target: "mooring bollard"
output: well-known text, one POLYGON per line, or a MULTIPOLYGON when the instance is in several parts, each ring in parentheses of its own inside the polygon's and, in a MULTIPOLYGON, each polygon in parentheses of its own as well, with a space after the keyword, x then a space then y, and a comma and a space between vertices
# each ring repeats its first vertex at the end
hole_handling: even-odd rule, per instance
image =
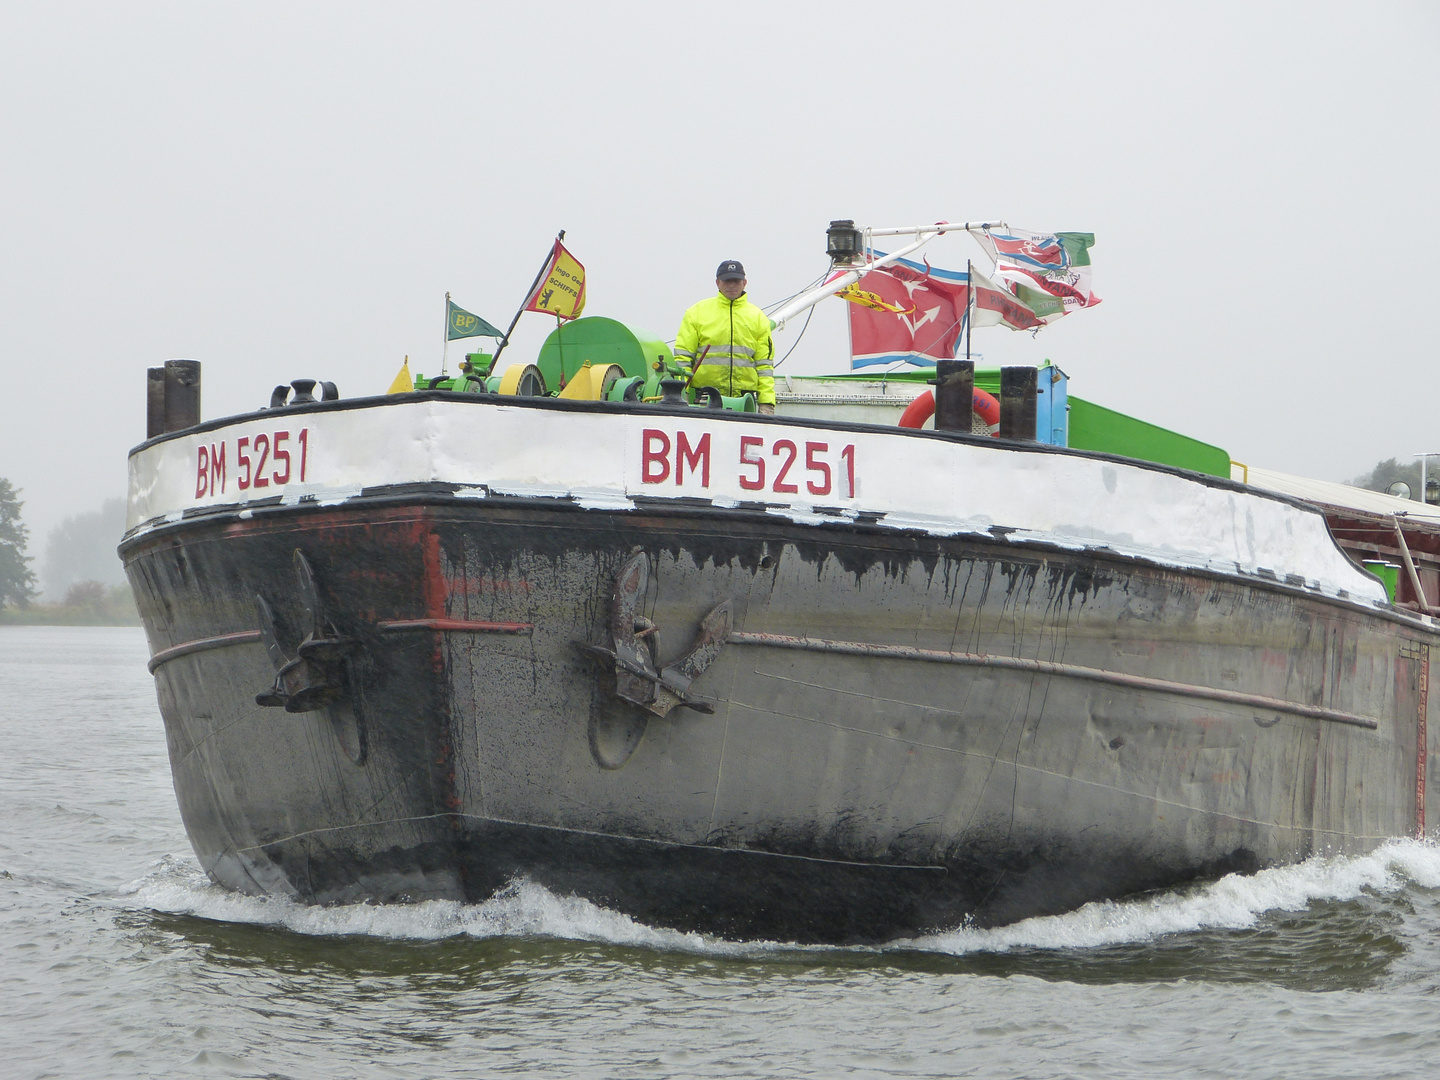
POLYGON ((201 421, 201 364, 198 360, 166 360, 164 367, 147 369, 147 438, 195 426, 201 421))
POLYGON ((999 435, 1003 438, 1035 441, 1036 434, 1037 370, 1033 367, 1001 367, 1000 422, 999 435))
POLYGON ((974 363, 969 360, 942 359, 936 362, 937 375, 935 391, 935 418, 934 425, 937 430, 950 430, 970 432, 972 428, 974 382, 974 363))

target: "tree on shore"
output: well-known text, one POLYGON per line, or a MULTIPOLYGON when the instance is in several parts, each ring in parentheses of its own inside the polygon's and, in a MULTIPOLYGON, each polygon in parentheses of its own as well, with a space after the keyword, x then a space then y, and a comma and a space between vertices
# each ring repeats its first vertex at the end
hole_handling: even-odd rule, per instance
POLYGON ((75 583, 98 582, 106 586, 125 585, 123 566, 115 550, 125 532, 125 501, 117 497, 106 501, 99 509, 67 518, 49 532, 39 574, 46 602, 57 602, 75 583))
MULTIPOLYGON (((1347 482, 1352 486, 1385 493, 1393 482, 1402 481, 1409 486, 1414 500, 1421 500, 1421 467, 1418 459, 1402 462, 1394 457, 1377 463, 1369 472, 1356 477, 1347 482)), ((1440 479, 1440 458, 1430 460, 1427 472, 1427 480, 1440 479)))
POLYGON ((30 557, 25 555, 28 539, 28 528, 21 519, 21 504, 18 493, 7 479, 0 477, 0 606, 12 604, 24 610, 35 595, 35 577, 28 565, 30 557))

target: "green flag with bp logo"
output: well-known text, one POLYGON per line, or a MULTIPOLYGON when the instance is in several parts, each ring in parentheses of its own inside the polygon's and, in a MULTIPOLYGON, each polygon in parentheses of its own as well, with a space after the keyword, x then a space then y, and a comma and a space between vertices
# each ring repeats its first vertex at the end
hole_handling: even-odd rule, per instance
POLYGON ((446 297, 447 313, 446 341, 480 336, 486 336, 498 339, 503 338, 504 334, 486 321, 454 304, 447 293, 446 297))

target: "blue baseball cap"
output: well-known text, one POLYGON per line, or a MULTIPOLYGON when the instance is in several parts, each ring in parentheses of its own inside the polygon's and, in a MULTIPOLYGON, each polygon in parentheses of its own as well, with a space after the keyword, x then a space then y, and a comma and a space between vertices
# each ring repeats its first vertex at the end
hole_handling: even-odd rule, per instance
POLYGON ((744 267, 738 260, 726 260, 719 265, 716 274, 717 280, 741 280, 746 278, 744 267))

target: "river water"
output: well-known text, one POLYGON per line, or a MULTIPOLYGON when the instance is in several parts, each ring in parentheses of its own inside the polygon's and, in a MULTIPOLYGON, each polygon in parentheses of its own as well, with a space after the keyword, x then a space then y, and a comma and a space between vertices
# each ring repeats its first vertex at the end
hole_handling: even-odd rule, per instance
POLYGON ((315 908, 233 895, 208 884, 190 852, 175 805, 143 633, 135 628, 0 628, 0 1077, 198 1077, 886 1077, 1423 1076, 1440 1069, 1440 848, 1399 840, 1364 858, 1329 859, 982 932, 962 930, 873 948, 802 948, 774 942, 735 944, 643 926, 615 913, 520 882, 485 904, 315 908))

